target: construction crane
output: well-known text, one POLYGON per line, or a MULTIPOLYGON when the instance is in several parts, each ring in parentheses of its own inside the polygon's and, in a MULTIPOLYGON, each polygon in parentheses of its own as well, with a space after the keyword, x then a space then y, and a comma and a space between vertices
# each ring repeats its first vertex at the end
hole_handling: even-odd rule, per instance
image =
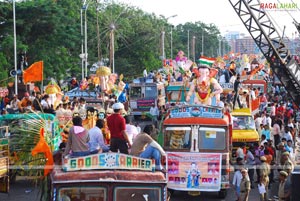
POLYGON ((299 35, 300 33, 300 23, 298 23, 294 18, 294 21, 293 22, 296 27, 297 31, 298 29, 299 35))
POLYGON ((300 104, 300 68, 298 63, 297 63, 287 47, 284 43, 282 38, 276 29, 274 25, 267 14, 265 10, 260 8, 260 0, 229 0, 229 1, 248 31, 258 47, 265 57, 270 64, 271 69, 279 79, 291 97, 294 102, 298 105, 300 104))

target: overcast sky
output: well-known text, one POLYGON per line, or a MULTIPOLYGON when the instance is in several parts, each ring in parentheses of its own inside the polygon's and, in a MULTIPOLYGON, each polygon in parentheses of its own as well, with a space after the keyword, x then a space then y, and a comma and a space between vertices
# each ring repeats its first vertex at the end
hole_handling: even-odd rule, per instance
MULTIPOLYGON (((138 7, 146 12, 150 13, 154 13, 158 16, 163 15, 167 18, 170 16, 177 15, 177 16, 168 20, 172 24, 176 25, 181 23, 190 22, 201 21, 207 24, 214 23, 220 29, 222 34, 224 34, 228 31, 239 31, 248 35, 248 31, 247 31, 231 5, 228 0, 115 0, 117 1, 126 3, 132 6, 138 7)), ((293 3, 297 4, 298 8, 287 12, 286 10, 276 11, 268 11, 272 19, 276 19, 276 23, 274 23, 278 31, 282 34, 285 24, 286 28, 285 33, 290 37, 292 37, 292 33, 295 33, 297 30, 292 22, 294 17, 300 23, 300 0, 261 0, 262 3, 293 3)))

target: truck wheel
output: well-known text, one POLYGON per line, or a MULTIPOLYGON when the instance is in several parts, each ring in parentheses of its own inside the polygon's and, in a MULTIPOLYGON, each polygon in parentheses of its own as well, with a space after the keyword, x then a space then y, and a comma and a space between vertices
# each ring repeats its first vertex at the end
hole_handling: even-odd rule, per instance
POLYGON ((222 199, 225 199, 227 195, 227 190, 225 189, 221 190, 218 192, 218 197, 222 199))

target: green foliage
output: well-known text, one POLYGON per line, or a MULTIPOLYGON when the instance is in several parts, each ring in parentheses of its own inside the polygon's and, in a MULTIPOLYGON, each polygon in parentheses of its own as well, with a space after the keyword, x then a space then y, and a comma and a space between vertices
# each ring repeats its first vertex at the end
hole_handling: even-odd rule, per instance
MULTIPOLYGON (((170 34, 171 26, 165 17, 147 13, 139 9, 123 4, 107 3, 103 2, 98 4, 94 1, 88 1, 89 5, 87 10, 81 10, 82 6, 82 0, 63 0, 58 1, 40 0, 28 0, 26 1, 16 1, 16 8, 17 46, 17 52, 26 51, 29 65, 40 60, 44 60, 44 79, 51 77, 58 79, 66 78, 72 74, 80 78, 81 71, 81 60, 79 57, 84 39, 81 31, 81 14, 84 23, 85 12, 87 17, 87 31, 88 61, 90 66, 103 58, 111 58, 110 49, 110 38, 112 25, 114 25, 115 69, 117 73, 123 73, 125 77, 141 76, 144 68, 150 70, 159 69, 162 65, 162 61, 159 59, 161 55, 161 32, 165 30, 165 52, 168 59, 171 55, 170 34), (97 18, 99 25, 99 33, 97 29, 97 18), (98 53, 98 41, 100 46, 100 50, 98 53)), ((201 22, 192 23, 188 22, 172 28, 173 42, 173 60, 178 51, 182 50, 187 54, 188 29, 190 33, 190 41, 193 36, 196 36, 195 51, 195 57, 198 58, 202 51, 202 32, 204 35, 204 52, 205 56, 217 56, 219 29, 214 25, 201 22)), ((11 1, 5 1, 0 3, 0 47, 1 51, 0 58, 0 71, 8 74, 9 70, 14 66, 13 19, 11 1)), ((190 59, 193 59, 193 55, 190 55, 190 59)), ((190 43, 190 53, 192 47, 190 43)), ((0 75, 0 79, 4 76, 0 75)))

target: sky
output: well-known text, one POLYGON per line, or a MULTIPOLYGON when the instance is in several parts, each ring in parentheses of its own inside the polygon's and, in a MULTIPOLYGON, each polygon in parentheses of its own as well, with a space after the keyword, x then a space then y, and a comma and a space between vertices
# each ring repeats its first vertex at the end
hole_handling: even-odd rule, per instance
MULTIPOLYGON (((182 24, 186 22, 191 22, 200 21, 208 24, 213 23, 218 27, 222 35, 229 31, 238 31, 249 36, 248 32, 244 26, 228 0, 115 0, 118 2, 123 2, 129 5, 137 7, 149 13, 155 13, 157 16, 162 15, 166 18, 176 15, 176 17, 172 17, 168 19, 168 22, 173 25, 182 24)), ((295 32, 297 31, 293 23, 293 18, 297 20, 300 24, 300 0, 261 0, 261 3, 293 3, 297 4, 297 9, 289 10, 289 13, 284 10, 270 10, 269 13, 272 19, 276 19, 276 23, 273 22, 280 34, 282 35, 285 25, 285 34, 290 37, 293 37, 295 32)))

